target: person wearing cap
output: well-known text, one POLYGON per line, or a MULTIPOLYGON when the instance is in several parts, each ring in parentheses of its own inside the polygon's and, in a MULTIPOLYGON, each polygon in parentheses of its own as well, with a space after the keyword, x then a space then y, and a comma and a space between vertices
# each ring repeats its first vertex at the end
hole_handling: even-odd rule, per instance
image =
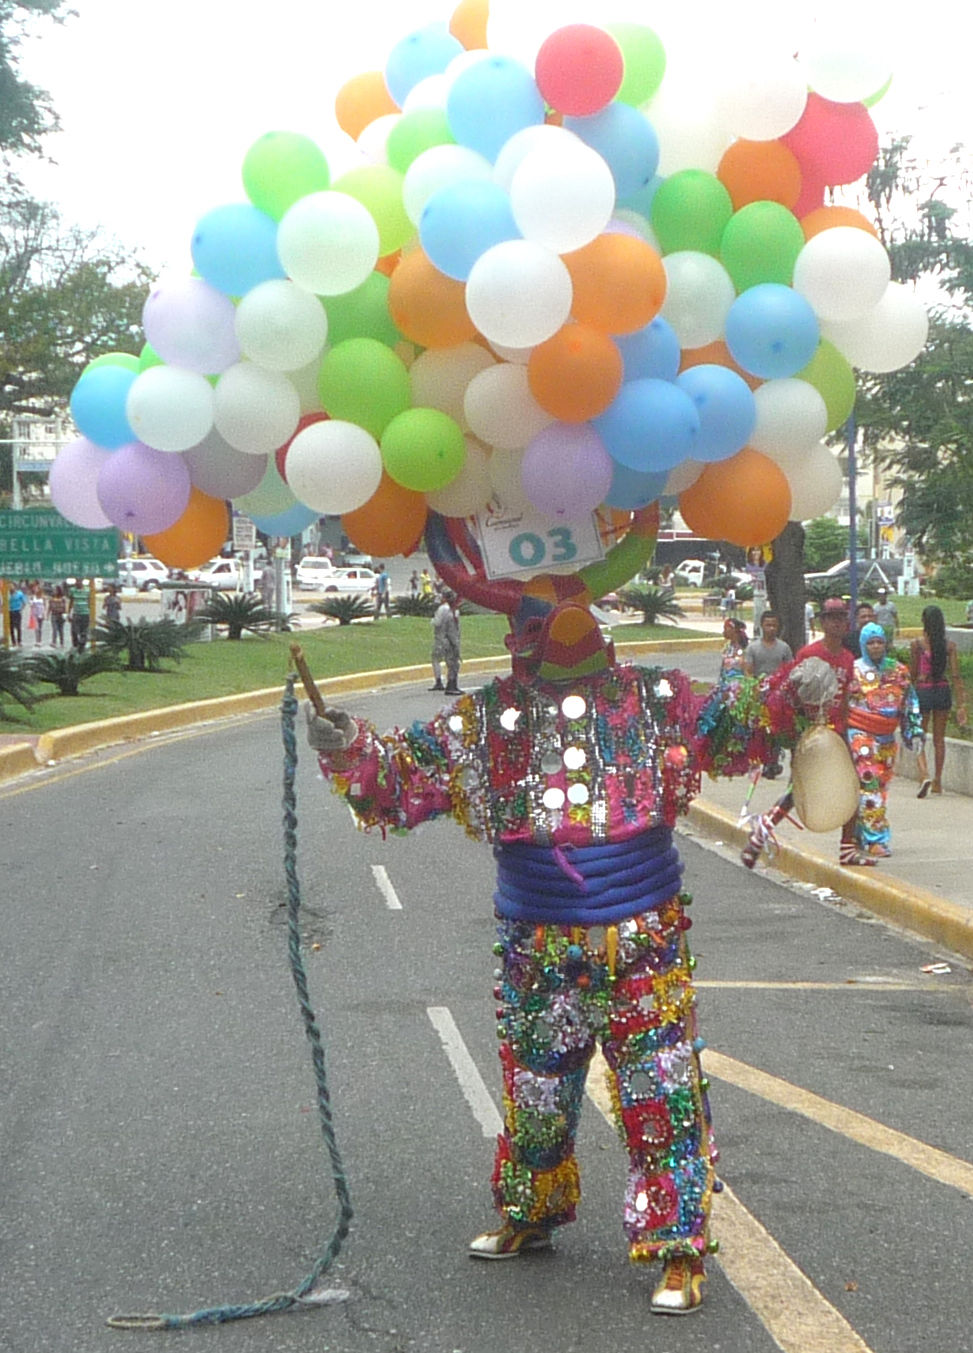
POLYGON ((888 643, 890 646, 899 630, 899 619, 897 609, 893 602, 889 600, 889 595, 886 588, 879 588, 878 597, 874 610, 875 622, 883 628, 888 643))
MULTIPOLYGON (((805 711, 812 719, 819 717, 845 740, 847 730, 849 693, 854 677, 854 659, 843 643, 848 627, 849 613, 847 603, 839 597, 828 597, 822 604, 819 617, 823 638, 800 647, 791 664, 785 664, 772 679, 777 686, 807 659, 814 658, 824 661, 832 668, 836 677, 835 693, 827 710, 805 704, 805 711)), ((772 808, 756 818, 748 840, 741 854, 742 863, 752 869, 763 851, 775 841, 773 828, 794 808, 794 797, 789 790, 772 808)), ((860 849, 858 841, 857 812, 842 826, 839 847, 839 863, 846 866, 867 866, 876 864, 876 859, 860 849)))
POLYGON ((882 858, 891 856, 891 834, 887 816, 887 791, 893 772, 897 749, 896 732, 900 730, 905 746, 922 750, 924 738, 919 704, 908 667, 890 657, 884 628, 875 622, 863 626, 860 642, 861 653, 854 665, 854 674, 849 693, 847 740, 860 786, 859 810, 856 819, 857 842, 860 849, 871 856, 882 858))

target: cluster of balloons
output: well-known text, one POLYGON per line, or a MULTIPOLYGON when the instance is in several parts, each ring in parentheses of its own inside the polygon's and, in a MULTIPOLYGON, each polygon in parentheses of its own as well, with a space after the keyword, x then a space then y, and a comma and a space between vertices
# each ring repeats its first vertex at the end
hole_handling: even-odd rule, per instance
POLYGON ((746 545, 772 539, 787 523, 827 511, 842 487, 837 461, 821 439, 849 416, 855 399, 855 368, 885 372, 911 362, 926 341, 927 316, 911 291, 891 281, 888 257, 869 221, 854 209, 824 203, 828 188, 857 181, 873 164, 879 143, 869 110, 888 75, 836 42, 735 69, 703 114, 680 94, 692 85, 693 69, 672 69, 658 35, 643 23, 570 23, 541 33, 528 58, 511 54, 531 8, 495 0, 462 0, 449 21, 412 32, 393 48, 383 69, 358 74, 337 93, 336 118, 360 149, 360 163, 334 179, 323 151, 304 134, 271 131, 248 149, 241 171, 247 201, 207 211, 192 233, 193 275, 160 281, 145 301, 143 353, 103 357, 83 371, 70 403, 81 438, 61 452, 51 474, 51 497, 64 515, 83 527, 115 526, 141 534, 158 556, 175 567, 210 557, 226 537, 228 500, 272 535, 296 534, 321 514, 340 514, 348 537, 373 553, 407 552, 420 540, 429 507, 448 517, 470 517, 496 497, 566 523, 606 507, 626 514, 668 495, 697 533, 746 545))

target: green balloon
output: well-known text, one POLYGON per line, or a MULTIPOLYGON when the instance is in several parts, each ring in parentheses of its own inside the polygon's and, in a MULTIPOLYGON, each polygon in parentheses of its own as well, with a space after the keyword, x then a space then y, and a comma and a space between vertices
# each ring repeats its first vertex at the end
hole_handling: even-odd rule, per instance
POLYGON ((391 348, 403 340, 388 311, 389 278, 374 270, 360 286, 349 292, 323 299, 328 318, 328 341, 332 348, 347 339, 361 337, 373 338, 391 348))
POLYGON ((418 108, 402 115, 387 138, 386 153, 389 165, 403 175, 419 154, 435 145, 456 144, 445 111, 437 108, 418 108))
POLYGON ((319 390, 324 408, 333 418, 357 423, 378 440, 392 419, 410 406, 411 400, 411 384, 408 370, 402 361, 384 344, 372 338, 352 338, 338 344, 325 355, 319 375, 319 390))
POLYGON ((663 254, 679 251, 696 251, 718 256, 723 233, 734 212, 729 192, 716 176, 703 170, 688 169, 676 172, 661 183, 652 200, 651 222, 663 254))
POLYGON ((371 215, 379 231, 379 255, 384 256, 400 248, 415 234, 415 226, 406 213, 402 198, 402 174, 388 166, 375 164, 352 169, 335 181, 333 189, 344 193, 359 201, 371 215))
POLYGON ((791 284, 795 262, 806 241, 800 224, 791 211, 774 201, 756 201, 745 206, 735 213, 725 227, 720 247, 720 258, 739 293, 759 283, 791 284))
POLYGON ((254 205, 276 220, 280 220, 292 205, 306 195, 328 189, 330 182, 330 170, 325 155, 310 138, 294 132, 269 132, 254 142, 245 155, 242 168, 243 185, 247 196, 254 205))
POLYGON ((861 100, 864 106, 869 109, 876 105, 887 93, 892 83, 894 77, 890 74, 886 81, 876 92, 861 100))
POLYGON ((662 82, 666 67, 666 56, 664 46, 655 32, 647 26, 635 23, 617 23, 605 25, 606 31, 614 38, 622 52, 624 63, 624 72, 622 84, 616 96, 617 100, 639 108, 654 96, 662 82))
POLYGON ((446 486, 459 474, 465 464, 466 454, 465 439, 459 424, 445 413, 431 408, 415 407, 398 414, 387 426, 381 439, 381 449, 383 464, 389 476, 404 487, 420 492, 433 492, 446 486))
POLYGON ((843 424, 851 414, 855 405, 856 391, 854 372, 847 360, 830 341, 822 339, 814 356, 806 367, 796 375, 806 381, 818 390, 825 402, 828 416, 827 430, 832 431, 843 424))
POLYGON ((140 352, 138 360, 138 370, 143 371, 153 366, 164 365, 163 360, 155 350, 150 343, 145 343, 140 352))
POLYGON ((102 366, 118 366, 136 372, 140 371, 139 358, 131 354, 120 352, 109 352, 93 359, 86 365, 82 374, 102 366))

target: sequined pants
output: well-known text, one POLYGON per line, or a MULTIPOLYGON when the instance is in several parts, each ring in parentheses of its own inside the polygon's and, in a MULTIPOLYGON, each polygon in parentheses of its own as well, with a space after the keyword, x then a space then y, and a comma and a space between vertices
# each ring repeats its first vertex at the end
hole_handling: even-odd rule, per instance
POLYGON ((700 1071, 691 960, 686 939, 685 894, 615 928, 542 926, 499 918, 497 1009, 504 1088, 505 1128, 499 1140, 493 1178, 494 1202, 504 1218, 516 1226, 539 1225, 551 1228, 573 1221, 581 1187, 574 1144, 589 1063, 599 1041, 606 1059, 615 1123, 630 1155, 622 1221, 633 1261, 706 1251, 716 1152, 711 1137, 709 1107, 700 1071))
POLYGON ((891 834, 887 816, 887 788, 893 774, 897 748, 894 734, 882 736, 853 727, 848 727, 847 738, 860 785, 859 806, 855 827, 859 846, 864 850, 874 853, 887 854, 890 849, 891 834))

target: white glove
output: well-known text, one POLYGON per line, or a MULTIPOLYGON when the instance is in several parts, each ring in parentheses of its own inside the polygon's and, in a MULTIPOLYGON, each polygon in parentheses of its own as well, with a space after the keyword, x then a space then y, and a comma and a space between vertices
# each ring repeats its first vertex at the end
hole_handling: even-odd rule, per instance
POLYGON ((358 724, 345 712, 337 708, 327 707, 324 715, 317 715, 311 702, 306 702, 305 709, 307 728, 307 736, 310 746, 318 752, 331 753, 343 751, 352 745, 358 734, 358 724))

